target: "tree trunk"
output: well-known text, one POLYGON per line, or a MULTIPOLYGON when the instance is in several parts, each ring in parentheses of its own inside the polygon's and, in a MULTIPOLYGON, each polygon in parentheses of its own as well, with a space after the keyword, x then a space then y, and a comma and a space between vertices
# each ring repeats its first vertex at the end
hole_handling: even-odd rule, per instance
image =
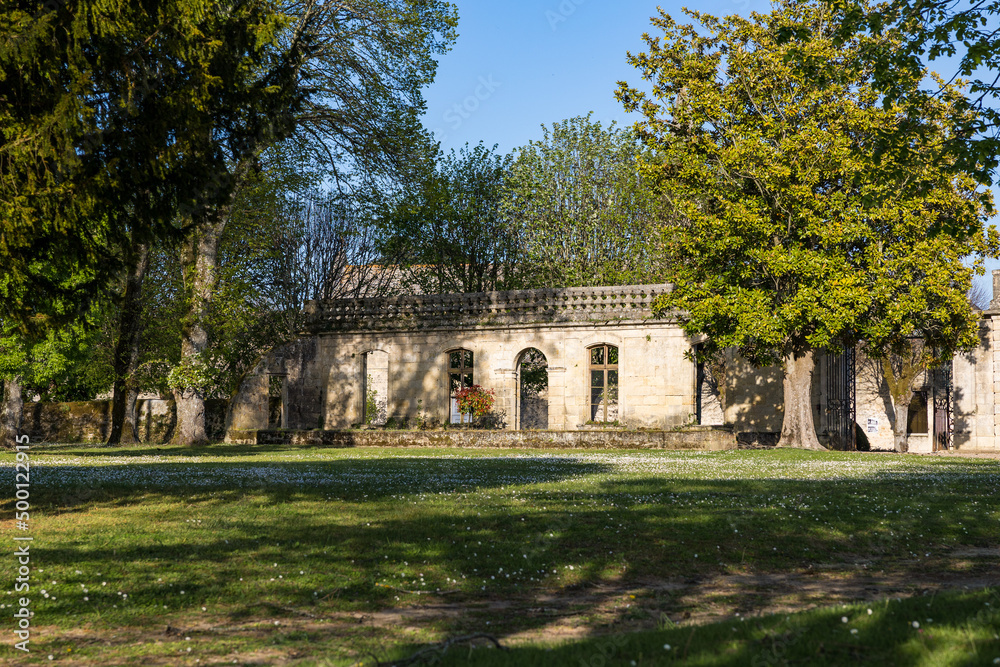
POLYGON ((811 402, 812 375, 814 368, 814 354, 811 350, 802 356, 791 355, 785 359, 785 366, 783 383, 784 395, 784 414, 779 446, 817 450, 826 450, 817 439, 811 402))
POLYGON ((138 368, 140 342, 142 327, 142 284, 148 269, 150 247, 147 242, 133 246, 133 262, 127 278, 119 323, 118 339, 115 351, 114 364, 114 377, 111 427, 107 445, 116 445, 122 442, 133 443, 137 441, 135 429, 136 416, 134 412, 136 390, 134 376, 138 368))
MULTIPOLYGON (((208 346, 208 334, 205 323, 216 285, 216 272, 219 246, 228 216, 229 210, 223 210, 215 220, 205 222, 184 241, 181 258, 188 299, 188 312, 183 322, 181 346, 181 364, 197 363, 208 346)), ((207 443, 204 398, 199 387, 186 387, 174 390, 177 415, 177 427, 175 440, 178 444, 195 445, 207 443)))
POLYGON ((908 402, 899 403, 894 401, 893 407, 894 411, 894 422, 893 426, 894 440, 894 448, 896 452, 904 453, 908 452, 907 426, 908 418, 908 402))
MULTIPOLYGON (((121 436, 121 442, 131 444, 140 442, 138 427, 137 402, 138 398, 138 388, 134 386, 127 386, 125 397, 125 410, 121 436)), ((134 373, 135 369, 131 371, 134 373)))
POLYGON ((0 409, 0 448, 13 448, 16 443, 16 439, 20 432, 23 420, 23 405, 22 390, 20 378, 12 378, 4 381, 2 390, 3 403, 0 409))

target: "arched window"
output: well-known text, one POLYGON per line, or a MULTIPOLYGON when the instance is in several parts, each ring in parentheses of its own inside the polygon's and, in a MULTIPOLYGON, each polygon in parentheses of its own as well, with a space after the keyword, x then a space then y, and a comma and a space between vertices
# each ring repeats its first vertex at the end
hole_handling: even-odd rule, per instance
POLYGON ((619 385, 618 368, 618 348, 611 345, 598 345, 589 348, 590 358, 590 420, 594 422, 613 422, 618 420, 618 389, 619 385))
POLYGON ((474 384, 473 369, 473 352, 465 349, 449 351, 449 369, 450 423, 461 423, 463 417, 458 408, 456 392, 462 389, 470 387, 474 384))

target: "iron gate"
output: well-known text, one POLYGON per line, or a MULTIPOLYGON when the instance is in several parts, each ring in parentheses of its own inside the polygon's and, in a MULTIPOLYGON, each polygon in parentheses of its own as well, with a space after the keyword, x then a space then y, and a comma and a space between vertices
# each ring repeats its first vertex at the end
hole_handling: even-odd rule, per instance
POLYGON ((855 381, 856 361, 854 347, 846 347, 842 353, 825 355, 826 364, 827 402, 827 430, 830 440, 829 446, 836 450, 854 451, 857 449, 855 424, 856 420, 856 402, 855 381))
POLYGON ((934 437, 932 445, 933 451, 937 451, 949 449, 951 445, 952 423, 952 363, 947 363, 934 369, 932 384, 934 415, 933 433, 934 437))

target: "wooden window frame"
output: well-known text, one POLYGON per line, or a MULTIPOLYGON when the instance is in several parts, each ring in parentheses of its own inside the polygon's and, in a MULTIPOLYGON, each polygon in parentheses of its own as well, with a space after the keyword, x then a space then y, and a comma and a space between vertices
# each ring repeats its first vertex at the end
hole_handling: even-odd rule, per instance
POLYGON ((615 377, 614 390, 614 396, 615 404, 620 406, 618 396, 620 389, 620 378, 619 369, 620 351, 618 346, 609 344, 598 344, 587 347, 588 361, 588 415, 590 421, 598 423, 609 423, 608 416, 609 398, 606 394, 603 403, 603 414, 599 415, 595 413, 595 405, 601 405, 594 403, 594 392, 598 389, 605 392, 610 388, 609 376, 612 371, 615 377), (595 363, 594 352, 601 349, 601 363, 595 363), (594 373, 601 373, 601 385, 595 385, 594 373), (611 350, 614 350, 615 363, 611 363, 611 350))
POLYGON ((458 422, 452 422, 452 401, 456 399, 455 391, 467 388, 475 384, 474 359, 474 352, 466 348, 455 348, 447 352, 448 358, 448 393, 449 397, 448 412, 448 423, 463 423, 464 416, 460 414, 458 422), (459 366, 453 366, 453 357, 458 354, 459 366), (466 384, 466 377, 470 380, 466 384), (457 381, 452 380, 457 377, 457 381))

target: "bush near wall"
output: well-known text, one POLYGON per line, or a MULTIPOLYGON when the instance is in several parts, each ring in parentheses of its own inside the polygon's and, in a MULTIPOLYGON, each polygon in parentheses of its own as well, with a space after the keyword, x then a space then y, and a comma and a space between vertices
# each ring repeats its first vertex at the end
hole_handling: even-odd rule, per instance
MULTIPOLYGON (((26 403, 24 409, 23 430, 33 442, 62 443, 90 443, 106 441, 110 430, 112 402, 107 400, 49 403, 26 403)), ((144 399, 137 402, 139 441, 154 444, 168 443, 173 437, 176 421, 176 411, 173 399, 144 399)), ((206 414, 206 429, 210 440, 220 441, 224 438, 227 407, 227 401, 220 399, 205 400, 206 414)))

